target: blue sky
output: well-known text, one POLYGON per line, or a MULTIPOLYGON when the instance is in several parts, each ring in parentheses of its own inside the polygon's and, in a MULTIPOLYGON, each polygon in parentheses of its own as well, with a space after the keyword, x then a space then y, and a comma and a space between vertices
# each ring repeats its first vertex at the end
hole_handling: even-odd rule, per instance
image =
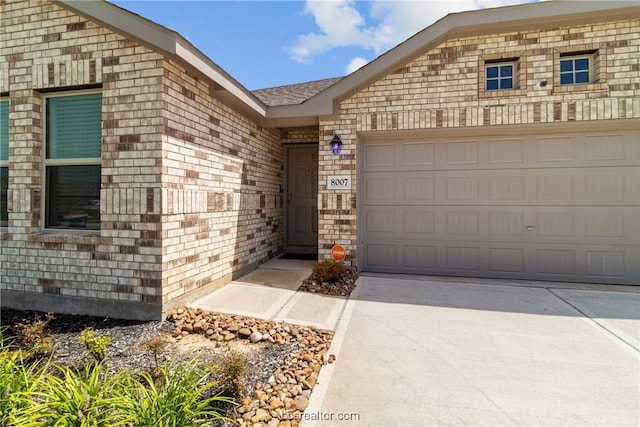
POLYGON ((111 2, 180 33, 232 76, 250 90, 347 75, 447 14, 453 12, 529 2, 535 0, 376 0, 366 1, 344 0, 300 0, 280 1, 214 0, 204 1, 110 0, 111 2))

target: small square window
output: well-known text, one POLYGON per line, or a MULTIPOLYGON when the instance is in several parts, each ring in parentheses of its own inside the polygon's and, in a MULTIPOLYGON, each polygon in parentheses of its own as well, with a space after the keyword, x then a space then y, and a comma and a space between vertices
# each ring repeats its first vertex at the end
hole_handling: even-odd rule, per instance
POLYGON ((577 56, 575 57, 564 57, 560 59, 560 84, 563 85, 579 84, 584 83, 590 83, 591 81, 590 77, 591 73, 590 66, 592 61, 590 57, 586 56, 577 56))
POLYGON ((500 64, 493 64, 487 65, 485 69, 486 73, 486 82, 485 87, 487 91, 496 90, 514 89, 514 63, 502 63, 500 64))

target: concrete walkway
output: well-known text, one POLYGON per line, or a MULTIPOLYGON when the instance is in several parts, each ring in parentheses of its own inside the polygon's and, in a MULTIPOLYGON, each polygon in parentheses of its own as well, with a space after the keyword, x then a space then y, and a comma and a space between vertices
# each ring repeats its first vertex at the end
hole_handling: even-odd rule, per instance
POLYGON ((241 315, 268 320, 283 321, 288 323, 315 327, 334 331, 346 303, 346 298, 324 296, 297 291, 302 281, 308 277, 314 265, 314 261, 272 259, 245 276, 221 287, 209 294, 188 304, 191 307, 218 312, 241 315))
POLYGON ((302 426, 581 426, 639 426, 640 420, 640 293, 585 290, 503 285, 497 279, 493 285, 431 280, 427 278, 412 280, 389 277, 361 276, 341 318, 331 349, 337 356, 336 362, 323 367, 308 408, 303 415, 302 426))
POLYGON ((298 287, 311 271, 314 262, 274 259, 247 275, 190 304, 203 309, 318 327, 336 331, 330 352, 337 355, 336 362, 323 367, 301 422, 302 426, 546 426, 640 426, 640 287, 585 287, 537 282, 523 283, 496 280, 362 275, 349 300, 298 292, 298 287))

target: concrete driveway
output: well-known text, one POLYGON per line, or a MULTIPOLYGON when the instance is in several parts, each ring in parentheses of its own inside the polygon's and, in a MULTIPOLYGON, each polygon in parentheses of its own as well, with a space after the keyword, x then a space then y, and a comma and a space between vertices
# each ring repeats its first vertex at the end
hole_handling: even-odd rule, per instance
POLYGON ((347 304, 330 350, 337 355, 337 362, 323 367, 301 426, 500 426, 504 425, 537 426, 640 426, 640 293, 630 288, 631 292, 602 291, 521 286, 499 281, 477 281, 481 284, 456 281, 410 280, 393 277, 361 276, 356 290, 347 304))

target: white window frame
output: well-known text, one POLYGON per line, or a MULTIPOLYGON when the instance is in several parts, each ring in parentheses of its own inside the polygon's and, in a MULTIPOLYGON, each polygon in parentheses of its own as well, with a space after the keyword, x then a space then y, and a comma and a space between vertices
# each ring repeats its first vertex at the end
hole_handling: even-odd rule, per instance
MULTIPOLYGON (((561 86, 567 86, 588 84, 593 83, 593 78, 594 54, 578 54, 574 55, 570 53, 564 54, 559 57, 558 70, 559 68, 559 81, 561 86), (581 59, 588 59, 588 81, 575 83, 575 61, 581 59), (562 83, 562 74, 568 74, 569 72, 562 72, 562 62, 567 60, 574 61, 574 69, 571 73, 573 76, 574 83, 562 83)), ((583 73, 583 70, 579 71, 583 73)))
MULTIPOLYGON (((83 229, 47 227, 47 217, 46 217, 48 201, 48 186, 47 166, 82 166, 97 165, 101 166, 103 157, 95 158, 52 159, 47 159, 48 130, 47 113, 48 99, 59 97, 66 97, 89 94, 104 93, 103 88, 98 89, 74 90, 43 94, 42 113, 42 160, 41 175, 42 179, 41 196, 41 228, 50 231, 57 231, 63 233, 86 234, 92 232, 99 233, 100 229, 83 229)), ((100 151, 102 152, 102 145, 100 151)))
POLYGON ((492 92, 514 90, 518 89, 517 74, 518 71, 517 66, 517 61, 509 61, 503 62, 499 61, 493 62, 486 62, 485 60, 484 67, 484 77, 483 88, 485 92, 492 92), (495 67, 502 67, 505 66, 512 66, 512 73, 511 77, 512 83, 512 88, 503 88, 499 87, 496 89, 488 89, 487 84, 489 80, 498 80, 498 86, 500 86, 500 75, 496 78, 488 78, 488 68, 495 67))

